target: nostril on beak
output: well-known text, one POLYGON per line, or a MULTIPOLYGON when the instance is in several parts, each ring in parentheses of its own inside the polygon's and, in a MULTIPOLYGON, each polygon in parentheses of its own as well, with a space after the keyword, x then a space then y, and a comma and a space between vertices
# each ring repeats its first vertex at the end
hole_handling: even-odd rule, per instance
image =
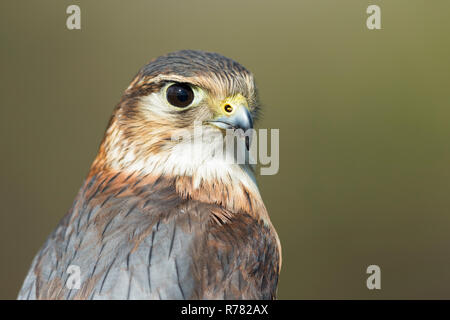
POLYGON ((228 104, 227 103, 224 107, 225 112, 230 113, 232 113, 233 109, 234 108, 230 105, 228 104))

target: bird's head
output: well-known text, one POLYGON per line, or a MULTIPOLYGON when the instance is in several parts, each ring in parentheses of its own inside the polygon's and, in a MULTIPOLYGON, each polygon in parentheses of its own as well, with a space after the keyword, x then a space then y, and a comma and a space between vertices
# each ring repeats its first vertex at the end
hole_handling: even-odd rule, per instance
POLYGON ((145 65, 138 73, 124 93, 112 117, 97 157, 91 171, 109 170, 175 178, 190 178, 194 189, 203 184, 215 184, 220 182, 230 186, 243 185, 246 189, 258 191, 250 168, 246 165, 231 163, 211 156, 215 147, 211 141, 199 140, 195 140, 196 133, 200 125, 203 137, 223 135, 227 129, 240 129, 244 131, 253 128, 253 122, 258 111, 257 95, 253 75, 237 62, 218 54, 200 51, 183 50, 162 56, 145 65), (201 144, 201 151, 192 153, 192 144, 194 140, 197 145, 201 144), (188 134, 193 140, 185 139, 188 134))
POLYGON ((242 129, 244 132, 253 128, 253 122, 258 110, 257 96, 253 75, 246 69, 235 61, 215 53, 185 50, 173 53, 157 58, 142 68, 126 90, 113 115, 106 133, 99 160, 106 166, 122 170, 137 170, 143 172, 156 172, 168 174, 193 175, 200 165, 217 165, 217 159, 209 159, 211 147, 210 141, 202 140, 202 157, 185 151, 192 146, 199 125, 203 137, 223 135, 227 129, 242 129), (192 140, 185 139, 190 133, 192 140))

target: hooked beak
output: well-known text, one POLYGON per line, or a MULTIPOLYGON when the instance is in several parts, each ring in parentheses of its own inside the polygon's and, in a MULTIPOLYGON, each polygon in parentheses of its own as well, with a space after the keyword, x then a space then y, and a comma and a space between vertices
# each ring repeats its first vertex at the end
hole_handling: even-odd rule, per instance
POLYGON ((225 130, 228 129, 241 129, 245 132, 248 130, 253 128, 253 119, 248 109, 244 105, 240 105, 234 110, 233 114, 229 116, 225 115, 207 122, 217 127, 225 130))
POLYGON ((250 148, 251 140, 251 136, 246 134, 247 130, 253 129, 253 119, 249 111, 246 106, 242 105, 238 105, 231 115, 224 115, 219 117, 213 120, 207 122, 223 130, 231 129, 234 130, 242 129, 244 133, 245 140, 245 144, 248 151, 250 148))

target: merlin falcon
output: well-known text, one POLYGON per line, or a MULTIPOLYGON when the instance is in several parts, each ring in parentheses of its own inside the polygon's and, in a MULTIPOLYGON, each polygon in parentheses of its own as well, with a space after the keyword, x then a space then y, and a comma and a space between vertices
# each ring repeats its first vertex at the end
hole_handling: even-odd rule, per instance
MULTIPOLYGON (((194 144, 201 144, 202 151, 194 157, 188 156, 186 140, 172 138, 194 133, 199 123, 204 135, 224 135, 229 131, 252 129, 259 105, 253 74, 240 64, 219 54, 201 51, 183 50, 154 59, 140 70, 124 93, 113 113, 96 157, 72 207, 46 241, 34 259, 19 294, 18 299, 275 299, 281 263, 281 249, 279 240, 257 187, 252 166, 247 163, 234 163, 212 155, 213 144, 194 139, 194 144), (79 272, 78 286, 73 286, 71 278, 74 265, 79 272)), ((248 151, 248 143, 243 147, 248 151)))

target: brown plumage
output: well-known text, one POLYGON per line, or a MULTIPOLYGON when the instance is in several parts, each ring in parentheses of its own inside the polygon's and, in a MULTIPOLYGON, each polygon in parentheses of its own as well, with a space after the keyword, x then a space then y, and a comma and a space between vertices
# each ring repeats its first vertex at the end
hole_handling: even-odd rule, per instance
MULTIPOLYGON (((254 180, 250 166, 213 160, 208 152, 201 153, 199 159, 193 160, 186 155, 185 145, 171 138, 181 133, 194 132, 195 124, 200 123, 205 135, 224 134, 223 121, 234 128, 241 126, 250 127, 258 107, 256 92, 252 74, 236 62, 217 54, 198 51, 180 51, 155 59, 141 69, 126 91, 114 112, 95 161, 71 208, 35 258, 19 294, 20 299, 274 299, 281 263, 281 252, 278 237, 272 225, 254 180), (182 94, 176 97, 184 100, 191 87, 195 97, 188 107, 179 108, 168 102, 166 93, 172 85, 182 94), (78 290, 67 286, 69 266, 78 266, 81 271, 81 284, 78 290), (225 113, 224 104, 236 110, 234 115, 225 113)), ((203 142, 203 147, 209 152, 210 144, 203 142)))

